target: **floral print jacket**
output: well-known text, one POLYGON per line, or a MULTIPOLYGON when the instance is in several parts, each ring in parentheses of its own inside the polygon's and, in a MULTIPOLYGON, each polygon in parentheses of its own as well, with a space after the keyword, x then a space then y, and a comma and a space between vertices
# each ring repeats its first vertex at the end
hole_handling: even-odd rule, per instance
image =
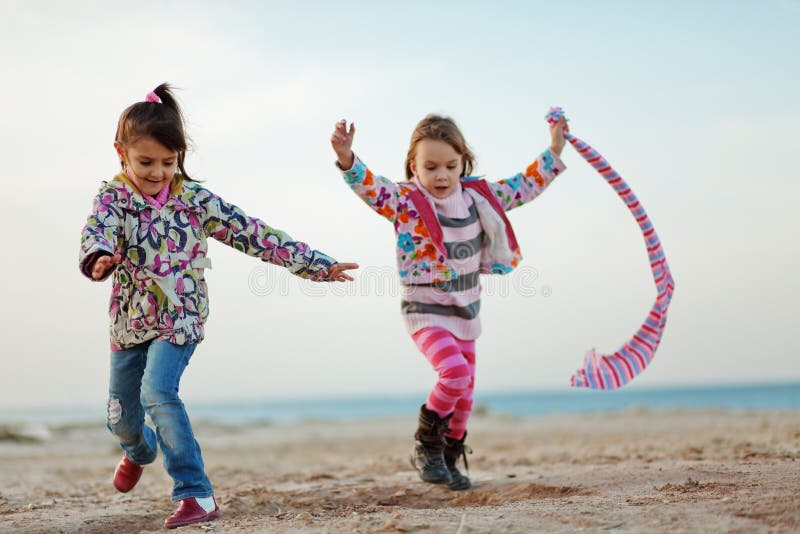
MULTIPOLYGON (((396 235, 396 253, 399 273, 402 283, 409 285, 439 283, 454 280, 456 272, 449 263, 446 248, 442 241, 442 231, 432 204, 411 182, 395 183, 384 177, 373 174, 357 156, 352 168, 342 172, 345 182, 368 206, 393 223, 396 235)), ((462 177, 462 188, 473 189, 488 201, 504 222, 509 246, 512 252, 510 260, 501 262, 494 261, 487 253, 486 246, 482 248, 481 273, 506 274, 515 268, 521 259, 521 253, 511 225, 504 212, 531 201, 541 193, 565 167, 558 155, 547 149, 523 172, 496 182, 490 182, 478 177, 462 177)))
POLYGON ((82 273, 91 279, 90 270, 96 258, 120 252, 123 258, 113 271, 113 283, 109 309, 111 323, 110 332, 112 350, 126 349, 152 339, 164 339, 176 344, 197 343, 203 339, 203 325, 209 313, 204 269, 211 267, 206 237, 211 237, 249 255, 286 268, 295 275, 317 281, 328 278, 328 270, 335 260, 256 218, 246 215, 240 208, 228 203, 198 183, 175 178, 169 199, 160 210, 147 202, 123 173, 103 185, 94 200, 92 212, 82 231, 79 264, 82 273))

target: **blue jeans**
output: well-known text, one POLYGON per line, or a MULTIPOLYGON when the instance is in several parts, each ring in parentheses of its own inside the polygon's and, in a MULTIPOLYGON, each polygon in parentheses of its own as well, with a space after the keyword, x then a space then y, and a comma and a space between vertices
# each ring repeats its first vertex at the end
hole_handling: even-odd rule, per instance
POLYGON ((140 465, 152 463, 156 457, 159 443, 162 450, 164 467, 174 482, 172 497, 174 501, 192 497, 208 497, 214 494, 206 475, 199 445, 196 441, 183 404, 178 395, 180 379, 197 344, 176 345, 162 340, 153 340, 125 350, 111 352, 110 379, 107 426, 119 440, 125 455, 133 462, 140 465), (144 421, 145 412, 155 426, 155 432, 144 421))

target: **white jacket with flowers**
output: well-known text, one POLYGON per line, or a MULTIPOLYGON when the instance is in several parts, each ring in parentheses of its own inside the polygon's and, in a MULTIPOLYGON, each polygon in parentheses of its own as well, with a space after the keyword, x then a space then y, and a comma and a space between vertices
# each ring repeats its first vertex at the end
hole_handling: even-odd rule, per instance
POLYGON ((211 237, 249 255, 286 268, 295 275, 317 281, 327 279, 329 269, 335 260, 256 218, 248 216, 239 208, 225 201, 198 183, 177 179, 172 185, 170 198, 160 210, 148 203, 122 173, 103 185, 94 200, 93 209, 82 232, 79 262, 81 272, 88 277, 95 258, 120 252, 123 260, 113 271, 113 283, 109 309, 111 322, 110 333, 112 350, 125 349, 152 339, 164 339, 176 344, 197 343, 203 339, 203 324, 209 313, 207 289, 203 271, 211 266, 207 253, 207 237, 211 237))

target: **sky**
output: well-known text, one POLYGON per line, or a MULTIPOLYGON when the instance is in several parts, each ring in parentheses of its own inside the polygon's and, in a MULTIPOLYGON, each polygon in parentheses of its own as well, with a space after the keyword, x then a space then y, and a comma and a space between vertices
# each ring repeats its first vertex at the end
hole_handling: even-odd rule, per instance
MULTIPOLYGON (((360 263, 354 284, 313 284, 212 241, 213 270, 206 271, 212 316, 181 384, 183 398, 209 400, 426 393, 436 377, 407 334, 401 318, 392 226, 364 205, 341 180, 328 139, 337 119, 356 122, 355 152, 376 172, 400 181, 412 127, 429 112, 453 116, 477 157, 477 173, 496 180, 523 170, 550 142, 544 115, 553 104, 564 107, 573 133, 598 149, 630 185, 648 211, 662 242, 677 285, 664 338, 652 364, 630 387, 800 381, 798 250, 800 174, 794 157, 800 122, 800 2, 793 0, 726 2, 509 2, 203 2, 56 2, 1 0, 0 5, 0 103, 0 179, 3 187, 0 331, 0 407, 105 403, 108 384, 108 283, 91 283, 77 271, 80 232, 99 186, 119 170, 112 139, 120 112, 165 80, 177 87, 192 141, 186 170, 224 199, 342 261, 360 263)), ((589 348, 613 352, 640 326, 656 295, 640 231, 624 205, 596 173, 567 145, 562 157, 568 168, 540 198, 510 214, 525 260, 509 278, 484 277, 476 391, 565 389, 589 348)))

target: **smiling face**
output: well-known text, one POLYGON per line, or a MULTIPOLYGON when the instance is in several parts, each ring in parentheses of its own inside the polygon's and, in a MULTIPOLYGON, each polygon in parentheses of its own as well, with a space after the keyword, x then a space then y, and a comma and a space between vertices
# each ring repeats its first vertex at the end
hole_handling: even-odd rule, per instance
POLYGON ((129 178, 142 193, 152 196, 157 195, 165 186, 171 182, 178 169, 178 152, 167 148, 151 137, 145 136, 137 139, 133 142, 124 146, 118 142, 113 143, 117 152, 124 164, 129 178))
POLYGON ((462 176, 463 166, 463 156, 456 151, 448 142, 426 138, 419 141, 416 147, 416 155, 410 163, 410 168, 412 172, 419 180, 422 186, 436 198, 445 198, 453 193, 462 176))

